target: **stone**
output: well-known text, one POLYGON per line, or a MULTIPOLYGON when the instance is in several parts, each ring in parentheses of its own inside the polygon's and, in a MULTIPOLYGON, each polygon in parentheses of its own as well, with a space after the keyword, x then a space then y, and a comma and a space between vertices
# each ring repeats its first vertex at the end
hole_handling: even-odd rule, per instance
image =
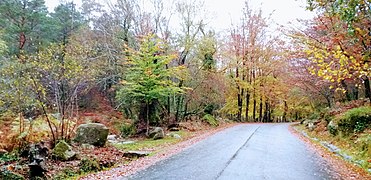
POLYGON ((170 136, 176 139, 181 139, 181 136, 178 134, 173 134, 170 136))
POLYGON ((125 152, 123 155, 123 157, 133 158, 137 158, 147 156, 151 153, 147 151, 127 151, 129 152, 125 152))
POLYGON ((178 127, 173 127, 168 130, 170 131, 180 131, 180 128, 178 127))
POLYGON ((76 156, 76 152, 72 150, 72 147, 64 141, 59 141, 52 151, 52 156, 57 159, 61 160, 66 161, 70 160, 76 156))
POLYGON ((84 149, 94 149, 95 147, 93 145, 89 144, 81 144, 81 147, 84 149))
POLYGON ((308 128, 311 132, 312 131, 316 128, 316 125, 312 122, 310 123, 308 123, 308 128))
POLYGON ((25 178, 21 175, 17 173, 13 172, 7 169, 11 169, 5 166, 3 166, 0 170, 0 179, 9 180, 7 179, 12 180, 25 180, 25 178))
POLYGON ((180 129, 180 124, 178 123, 173 123, 175 124, 171 124, 167 127, 169 131, 179 131, 180 129))
POLYGON ((164 138, 165 134, 164 135, 164 130, 160 127, 155 127, 154 129, 149 131, 148 136, 153 139, 155 140, 164 138))
POLYGON ((129 144, 133 144, 136 142, 134 141, 124 141, 116 143, 119 144, 124 145, 129 144))
POLYGON ((327 126, 327 130, 331 133, 329 134, 336 135, 337 135, 338 131, 338 127, 336 123, 334 121, 330 121, 328 125, 327 126))
POLYGON ((44 178, 45 176, 45 174, 43 173, 47 172, 46 163, 48 155, 49 150, 42 141, 41 143, 35 144, 30 145, 29 151, 28 154, 29 163, 28 165, 30 169, 30 173, 29 173, 31 178, 39 177, 44 178))
POLYGON ((78 126, 76 136, 75 135, 74 141, 80 144, 90 144, 95 146, 102 147, 105 145, 108 136, 109 130, 105 125, 98 123, 89 123, 85 124, 80 124, 82 125, 78 126))
POLYGON ((0 155, 3 155, 8 153, 9 152, 3 149, 0 149, 0 155))
POLYGON ((116 141, 117 139, 117 135, 108 135, 107 138, 107 140, 116 141))

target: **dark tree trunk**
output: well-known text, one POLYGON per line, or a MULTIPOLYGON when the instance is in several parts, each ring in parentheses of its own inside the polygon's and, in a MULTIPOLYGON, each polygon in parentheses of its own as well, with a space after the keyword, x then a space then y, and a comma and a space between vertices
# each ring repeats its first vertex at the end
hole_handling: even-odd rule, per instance
POLYGON ((259 122, 262 122, 263 120, 263 100, 261 95, 260 99, 259 112, 259 122))
POLYGON ((345 91, 346 96, 346 100, 349 101, 351 101, 352 100, 351 95, 349 91, 348 87, 344 79, 343 81, 342 79, 341 84, 343 87, 345 91))
POLYGON ((243 100, 244 90, 242 89, 238 95, 238 121, 242 122, 242 116, 243 100))
POLYGON ((245 114, 246 120, 248 123, 249 119, 249 106, 250 94, 248 93, 246 93, 246 105, 245 114))
POLYGON ((282 118, 283 122, 287 122, 287 116, 288 108, 287 101, 284 101, 284 110, 283 117, 282 118))
POLYGON ((368 76, 364 76, 363 78, 364 84, 363 82, 365 89, 365 97, 369 99, 371 104, 371 93, 370 82, 368 76))
POLYGON ((253 105, 253 121, 256 122, 256 107, 257 103, 255 98, 254 96, 253 105))
POLYGON ((268 122, 269 120, 269 106, 268 101, 265 101, 265 110, 264 115, 263 122, 268 122))

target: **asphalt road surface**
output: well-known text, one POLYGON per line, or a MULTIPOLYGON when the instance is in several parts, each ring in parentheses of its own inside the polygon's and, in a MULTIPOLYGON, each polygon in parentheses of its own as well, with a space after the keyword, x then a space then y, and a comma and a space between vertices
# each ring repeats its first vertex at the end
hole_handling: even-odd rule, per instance
POLYGON ((338 179, 331 176, 332 172, 331 167, 317 154, 303 142, 295 136, 288 130, 289 124, 243 124, 227 129, 212 136, 192 146, 181 153, 159 162, 152 166, 129 177, 124 177, 121 179, 150 179, 191 180, 195 179, 206 180, 237 180, 241 179, 252 180, 268 179, 279 180, 289 180, 289 179, 302 180, 338 179))

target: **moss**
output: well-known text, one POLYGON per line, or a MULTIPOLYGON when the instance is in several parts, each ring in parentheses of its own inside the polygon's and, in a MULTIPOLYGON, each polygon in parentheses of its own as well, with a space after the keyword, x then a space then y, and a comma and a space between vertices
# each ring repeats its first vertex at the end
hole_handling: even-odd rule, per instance
POLYGON ((81 144, 90 144, 92 145, 101 147, 105 145, 107 138, 107 137, 109 133, 109 129, 105 126, 103 124, 95 123, 89 123, 87 124, 83 124, 78 127, 77 132, 76 139, 75 137, 74 141, 81 144))
POLYGON ((0 173, 0 179, 2 179, 7 180, 5 179, 14 180, 22 180, 26 179, 21 175, 7 170, 1 170, 0 173))
POLYGON ((72 147, 68 145, 65 141, 59 141, 57 145, 55 147, 52 152, 53 157, 57 159, 63 160, 65 161, 71 159, 74 155, 75 157, 75 153, 76 152, 72 151, 72 147))
POLYGON ((358 132, 356 133, 362 132, 367 128, 369 128, 371 123, 371 107, 365 106, 363 107, 355 108, 347 111, 342 114, 336 118, 337 125, 339 130, 342 134, 343 135, 347 136, 351 134, 351 133, 358 132))
POLYGON ((81 172, 96 172, 101 170, 101 168, 98 161, 94 158, 90 159, 91 158, 86 158, 82 159, 79 165, 79 168, 81 172))

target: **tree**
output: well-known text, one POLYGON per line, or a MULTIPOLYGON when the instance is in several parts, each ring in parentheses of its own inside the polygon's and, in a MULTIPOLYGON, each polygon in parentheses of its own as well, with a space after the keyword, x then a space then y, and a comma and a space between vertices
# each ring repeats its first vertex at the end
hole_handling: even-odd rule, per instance
POLYGON ((137 124, 138 129, 140 130, 146 127, 147 133, 151 121, 156 121, 156 111, 157 106, 160 106, 160 101, 169 96, 184 93, 183 88, 178 87, 174 82, 168 79, 176 77, 180 78, 182 77, 176 75, 182 68, 181 66, 170 68, 165 67, 177 56, 163 54, 166 45, 160 39, 153 35, 149 35, 142 38, 141 39, 139 50, 128 49, 127 64, 128 67, 126 75, 123 79, 122 86, 117 93, 117 98, 121 106, 122 105, 127 105, 132 106, 134 103, 139 109, 138 117, 139 121, 137 124), (125 104, 128 102, 132 102, 129 104, 125 104))
POLYGON ((7 43, 9 49, 9 53, 19 55, 22 51, 29 52, 35 52, 40 45, 44 45, 48 40, 49 33, 52 32, 50 28, 47 23, 49 19, 47 15, 48 13, 44 0, 4 0, 0 2, 0 26, 4 31, 4 39, 7 43))
POLYGON ((64 4, 60 4, 54 9, 54 13, 51 14, 52 17, 56 26, 56 30, 53 34, 55 37, 57 42, 60 42, 66 45, 69 37, 75 31, 84 24, 83 16, 81 14, 76 8, 76 3, 75 5, 72 1, 64 4))
POLYGON ((371 92, 369 79, 370 73, 369 65, 371 54, 371 35, 371 28, 367 28, 371 22, 370 2, 362 0, 348 1, 333 1, 311 0, 308 3, 308 9, 312 10, 317 9, 321 11, 319 17, 313 20, 313 25, 310 25, 307 30, 302 35, 306 38, 307 52, 313 63, 312 72, 328 81, 340 83, 349 101, 351 94, 348 87, 355 83, 363 82, 365 91, 365 96, 371 100, 371 92))

